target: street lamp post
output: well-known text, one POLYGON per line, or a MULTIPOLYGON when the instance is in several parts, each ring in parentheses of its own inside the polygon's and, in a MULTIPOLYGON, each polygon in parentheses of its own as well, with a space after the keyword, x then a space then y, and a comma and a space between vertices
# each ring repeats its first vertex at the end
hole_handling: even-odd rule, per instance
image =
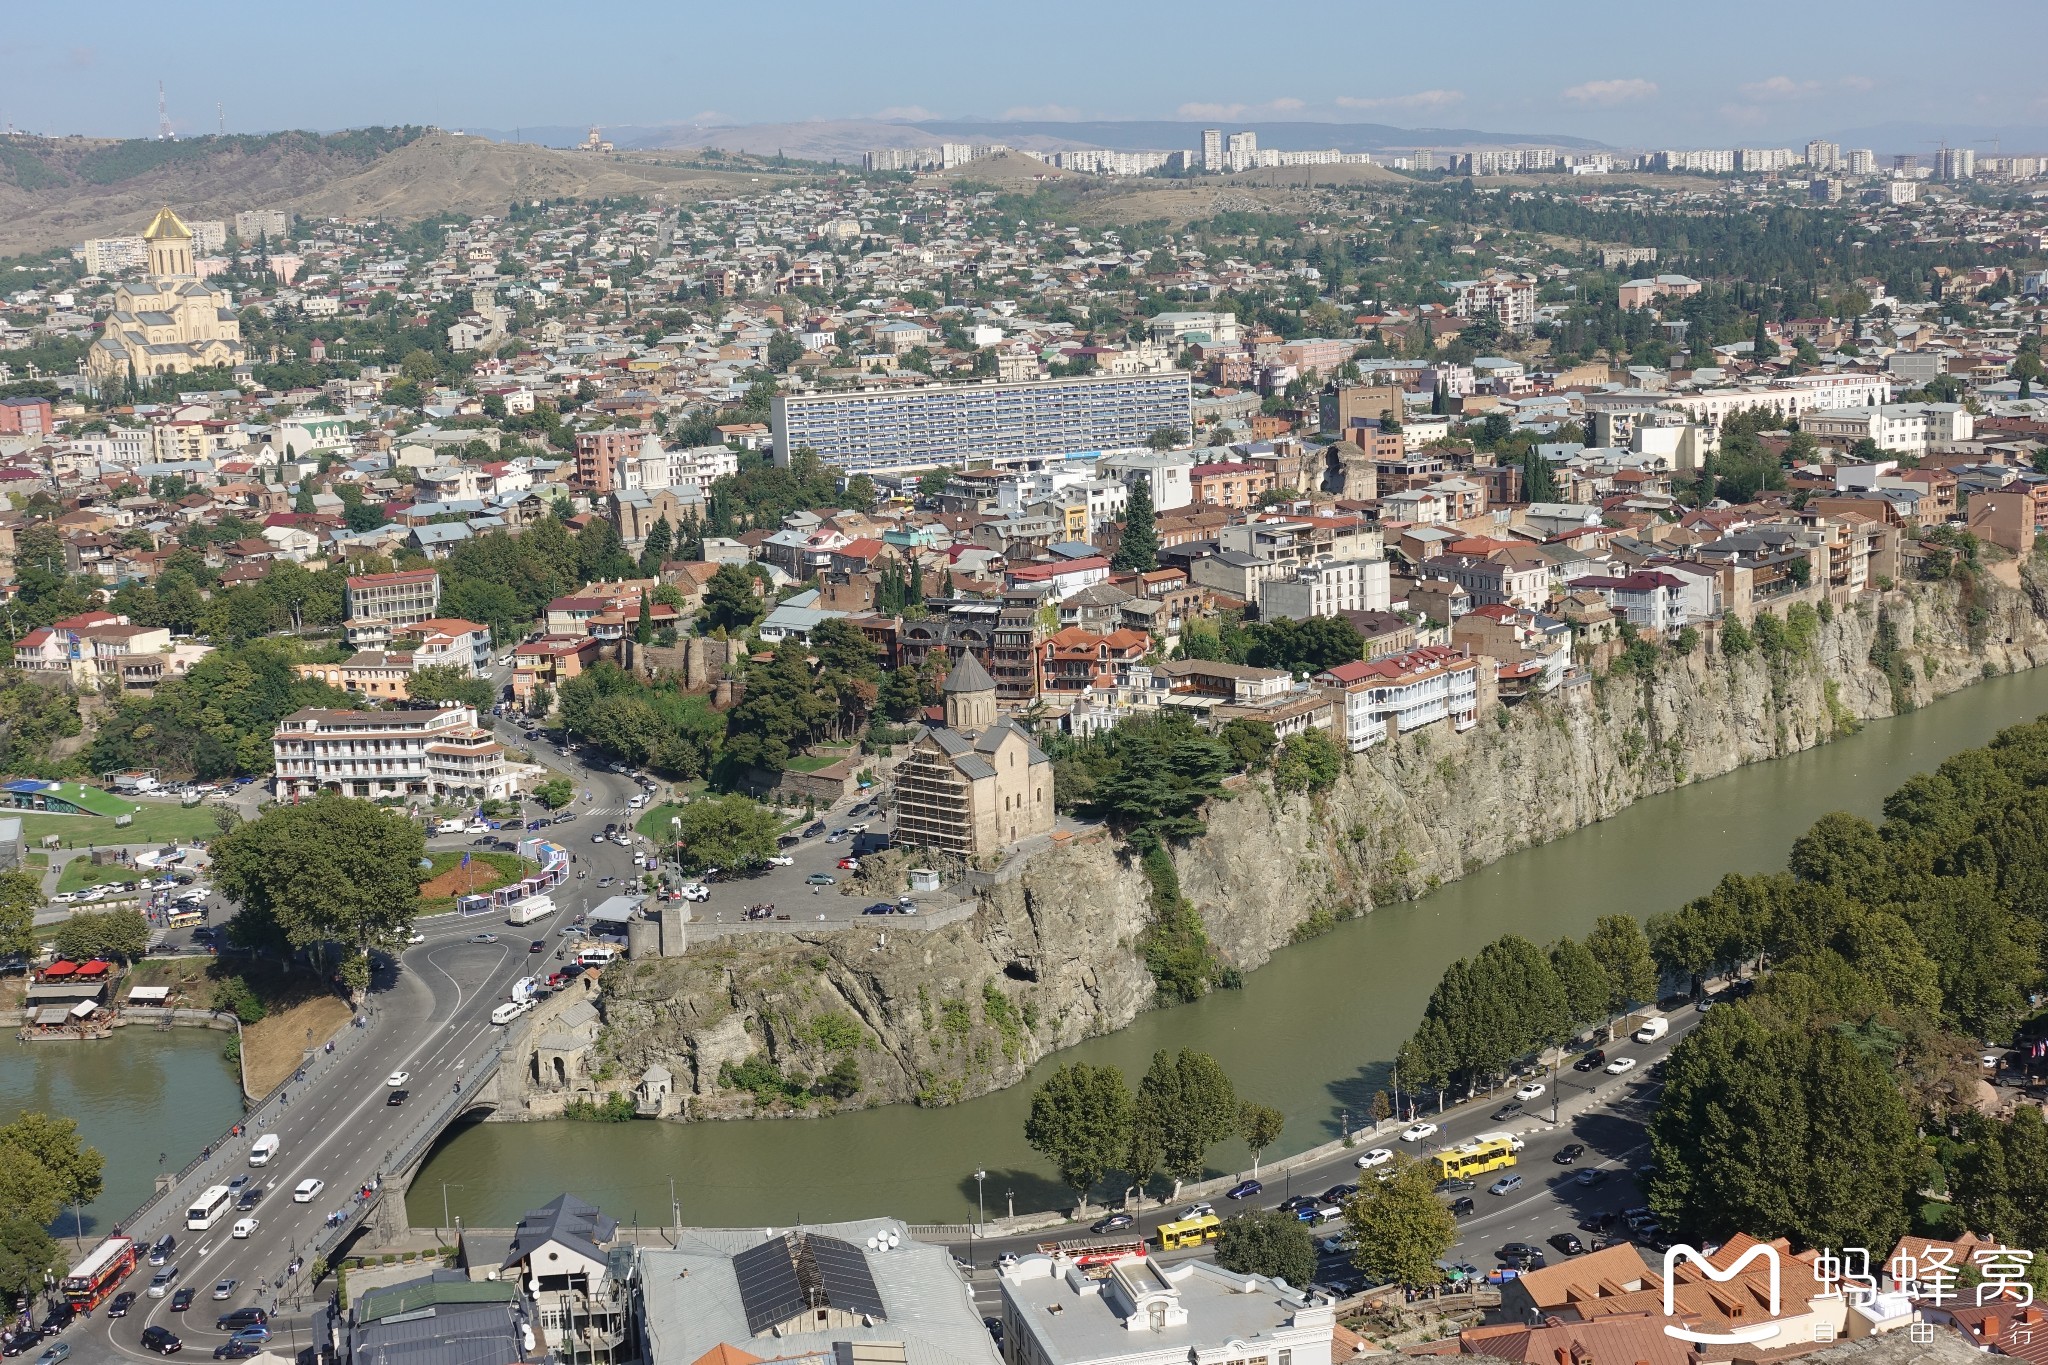
MULTIPOLYGON (((449 1210, 448 1191, 451 1187, 451 1182, 441 1182, 441 1190, 444 1202, 444 1228, 450 1226, 452 1221, 449 1210)), ((451 1188, 465 1188, 463 1183, 453 1183, 451 1188)))

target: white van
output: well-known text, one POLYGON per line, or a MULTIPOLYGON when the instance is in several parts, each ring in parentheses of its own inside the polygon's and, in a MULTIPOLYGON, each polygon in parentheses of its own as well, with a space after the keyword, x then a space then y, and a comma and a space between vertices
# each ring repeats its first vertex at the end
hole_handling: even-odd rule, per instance
POLYGON ((280 1149, 281 1143, 277 1135, 268 1133, 259 1136, 253 1145, 249 1157, 249 1164, 253 1167, 261 1167, 267 1165, 280 1149))
POLYGON ((647 799, 645 795, 636 795, 629 799, 628 805, 630 809, 640 809, 646 805, 647 799))
POLYGON ((585 967, 600 967, 612 964, 620 957, 616 948, 605 945, 582 948, 577 955, 576 962, 585 967))
POLYGON ((1647 1020, 1633 1035, 1635 1041, 1641 1044, 1652 1043, 1664 1037, 1669 1032, 1669 1020, 1662 1015, 1647 1020))
POLYGON ((491 1024, 499 1026, 507 1025, 526 1011, 529 1005, 519 1002, 506 1002, 494 1008, 490 1016, 491 1024))

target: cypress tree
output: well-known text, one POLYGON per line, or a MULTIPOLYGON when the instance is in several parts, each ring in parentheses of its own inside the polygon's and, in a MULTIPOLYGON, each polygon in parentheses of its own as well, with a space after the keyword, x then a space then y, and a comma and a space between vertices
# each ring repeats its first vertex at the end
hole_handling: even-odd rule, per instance
POLYGON ((1132 484, 1120 543, 1112 562, 1114 569, 1147 572, 1157 568, 1158 535, 1149 479, 1139 479, 1132 484))

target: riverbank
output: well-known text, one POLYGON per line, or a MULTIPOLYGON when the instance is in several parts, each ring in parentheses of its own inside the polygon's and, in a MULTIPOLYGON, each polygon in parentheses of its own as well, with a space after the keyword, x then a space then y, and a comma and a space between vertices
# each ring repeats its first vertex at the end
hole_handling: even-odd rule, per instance
MULTIPOLYGON (((1912 775, 2048 711, 2048 668, 2005 676, 1834 742, 1647 798, 1604 821, 1522 851, 1410 901, 1392 903, 1303 944, 1283 947, 1238 990, 1217 992, 1192 1005, 1143 1013, 1127 1026, 1042 1060, 1018 1085, 942 1109, 886 1104, 803 1123, 482 1123, 450 1133, 412 1184, 411 1223, 427 1227, 442 1221, 441 1183, 466 1225, 505 1223, 570 1187, 625 1220, 668 1221, 673 1176, 686 1222, 732 1226, 890 1214, 924 1224, 973 1221, 977 1168, 986 1170, 987 1211, 1051 1209, 1072 1197, 1021 1136, 1032 1089, 1057 1064, 1118 1065, 1134 1084, 1156 1049, 1189 1047, 1215 1055, 1244 1096, 1280 1109, 1286 1125, 1267 1162, 1339 1137, 1347 1114, 1355 1129, 1446 965, 1506 932, 1545 942, 1561 935, 1583 936, 1603 914, 1650 915, 1707 892, 1728 872, 1759 873, 1782 868, 1792 839, 1822 814, 1838 808, 1879 819, 1883 798, 1912 775)), ((1211 1154, 1217 1174, 1250 1167, 1250 1152, 1231 1142, 1211 1154)), ((782 994, 800 1005, 801 979, 791 976, 782 994)))
MULTIPOLYGON (((1823 744, 1869 721, 2048 659, 2048 630, 2029 593, 1980 585, 1975 621, 1951 584, 1872 595, 1838 608, 1794 609, 1769 645, 1730 655, 1707 639, 1686 656, 1666 649, 1653 665, 1580 682, 1512 709, 1498 708, 1462 735, 1439 723, 1356 756, 1334 788, 1316 797, 1279 797, 1264 778, 1247 779, 1207 810, 1208 834, 1173 846, 1174 867, 1221 966, 1242 976, 1263 965, 1276 949, 1468 876, 1513 853, 1613 817, 1643 798, 1823 744)), ((604 1040, 562 1078, 529 1079, 525 1103, 501 1110, 501 1120, 552 1115, 572 1096, 596 1097, 630 1087, 656 1066, 673 1075, 680 1118, 811 1116, 849 1105, 908 1102, 935 1108, 1015 1084, 1043 1055, 1130 1025, 1157 997, 1140 945, 1153 918, 1151 887, 1127 848, 1101 831, 1046 850, 978 894, 971 916, 918 934, 849 930, 721 938, 680 958, 637 963, 604 977, 604 1040), (840 1103, 807 1092, 849 1054, 861 1072, 858 1094, 840 1103)))

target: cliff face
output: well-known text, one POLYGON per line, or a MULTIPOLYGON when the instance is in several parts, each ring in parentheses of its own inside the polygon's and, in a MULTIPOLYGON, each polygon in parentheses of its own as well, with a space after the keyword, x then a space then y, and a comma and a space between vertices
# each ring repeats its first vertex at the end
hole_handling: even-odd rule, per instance
MULTIPOLYGON (((1914 587, 1808 619, 1806 639, 1790 650, 1663 656, 1656 669, 1581 684, 1488 716, 1462 736, 1439 724, 1358 756, 1334 788, 1317 799, 1277 797, 1263 779, 1245 782, 1208 812, 1209 834, 1173 850, 1182 885, 1224 964, 1250 971, 1280 946, 1390 899, 1418 894, 1506 854, 1612 815, 1643 796, 1822 743, 1845 730, 2000 673, 2048 661, 2048 588, 2028 577, 2017 592, 1987 582, 1967 599, 1950 586, 1914 587)), ((726 937, 677 959, 638 963, 605 974, 607 1088, 630 1084, 652 1063, 668 1066, 693 1118, 824 1112, 842 1103, 948 1103, 1014 1083, 1045 1053, 1123 1026, 1154 1002, 1153 982, 1134 945, 1149 923, 1149 888, 1133 857, 1100 832, 1044 852, 979 894, 975 914, 932 931, 870 930, 726 937), (843 1101, 802 1096, 804 1084, 833 1072, 850 1082, 849 1061, 860 1088, 843 1101)))

